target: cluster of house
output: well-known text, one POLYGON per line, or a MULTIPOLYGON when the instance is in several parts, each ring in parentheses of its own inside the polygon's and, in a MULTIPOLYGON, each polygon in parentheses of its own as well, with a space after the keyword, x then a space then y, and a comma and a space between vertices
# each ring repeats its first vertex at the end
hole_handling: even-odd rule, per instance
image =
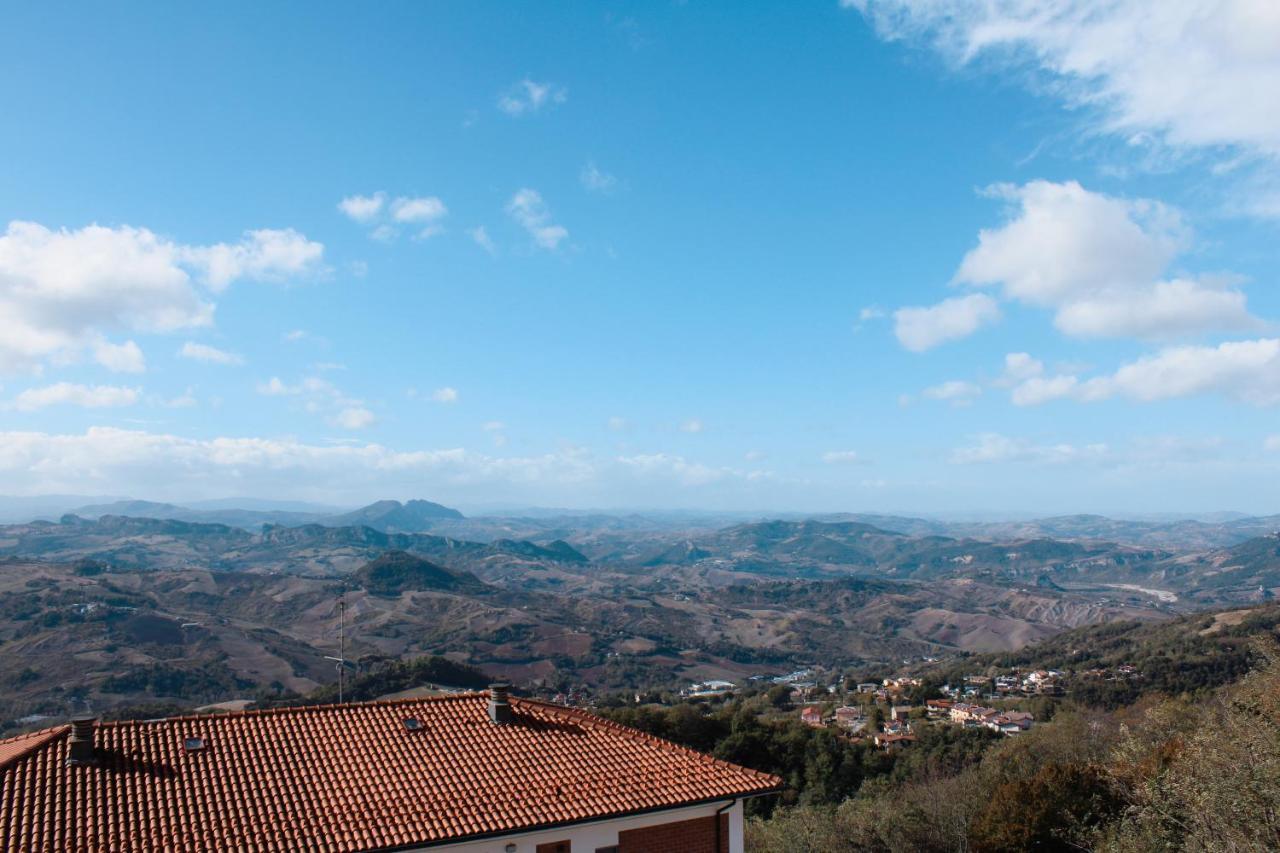
MULTIPOLYGON (((868 736, 867 728, 870 721, 862 707, 847 705, 835 708, 832 714, 824 716, 820 705, 808 705, 800 710, 800 719, 804 724, 817 728, 825 728, 832 725, 855 738, 868 736)), ((903 705, 892 705, 889 710, 889 718, 882 723, 878 731, 870 732, 869 736, 877 746, 887 749, 898 748, 916 740, 908 717, 913 706, 903 705)))
POLYGON ((565 707, 582 707, 590 704, 590 699, 588 691, 585 687, 574 687, 565 692, 556 693, 551 699, 552 703, 565 707))
POLYGON ((975 728, 984 727, 1008 735, 1013 735, 1030 729, 1034 722, 1034 715, 1020 711, 1006 711, 963 702, 950 702, 946 700, 928 700, 928 713, 940 717, 945 713, 945 718, 954 724, 975 728))
POLYGON ((732 682, 720 680, 710 680, 691 684, 680 691, 681 696, 688 699, 717 697, 730 695, 737 689, 737 685, 732 682))

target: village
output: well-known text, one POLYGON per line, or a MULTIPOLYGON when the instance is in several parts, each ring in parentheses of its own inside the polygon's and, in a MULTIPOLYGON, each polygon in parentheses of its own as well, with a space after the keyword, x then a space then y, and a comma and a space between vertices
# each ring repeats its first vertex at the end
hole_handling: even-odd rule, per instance
MULTIPOLYGON (((831 728, 855 742, 869 740, 884 750, 901 749, 912 744, 923 726, 946 725, 988 730, 1010 737, 1028 731, 1036 722, 1035 714, 1022 708, 1036 697, 1062 697, 1077 679, 1124 680, 1142 677, 1132 665, 1121 665, 1112 669, 1069 671, 1047 669, 1023 670, 1014 668, 998 674, 970 674, 946 684, 929 686, 921 676, 903 675, 875 681, 853 682, 821 675, 816 669, 804 669, 778 676, 754 676, 747 681, 754 687, 768 687, 770 694, 785 700, 802 723, 815 728, 831 728)), ((740 692, 739 686, 730 681, 712 680, 691 684, 679 693, 683 700, 725 699, 740 692)))

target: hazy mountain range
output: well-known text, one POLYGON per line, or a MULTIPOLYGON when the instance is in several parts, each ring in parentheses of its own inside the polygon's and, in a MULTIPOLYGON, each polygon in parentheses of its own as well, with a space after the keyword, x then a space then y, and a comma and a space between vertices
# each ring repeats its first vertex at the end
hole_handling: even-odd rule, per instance
POLYGON ((14 688, 0 715, 64 710, 73 695, 111 706, 155 697, 185 706, 271 689, 311 690, 332 676, 323 659, 336 651, 339 595, 346 595, 348 654, 354 660, 441 653, 526 685, 637 688, 708 678, 738 679, 821 661, 849 666, 951 652, 1011 650, 1072 627, 1130 618, 1163 619, 1183 611, 1267 601, 1280 589, 1280 541, 1263 518, 1126 522, 1093 515, 1012 523, 954 524, 894 516, 829 516, 712 524, 708 516, 578 515, 472 518, 430 501, 382 501, 352 512, 278 505, 189 507, 132 501, 83 506, 61 518, 0 526, 0 679, 14 688))

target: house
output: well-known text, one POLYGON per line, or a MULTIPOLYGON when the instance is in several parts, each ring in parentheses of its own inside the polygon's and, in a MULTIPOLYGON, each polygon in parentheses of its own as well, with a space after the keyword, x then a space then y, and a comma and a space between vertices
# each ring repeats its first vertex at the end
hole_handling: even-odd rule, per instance
POLYGON ((1035 720, 1032 714, 1026 712, 1010 711, 998 715, 984 723, 987 727, 1008 735, 1017 734, 1030 728, 1035 720))
POLYGON ((861 708, 852 706, 843 706, 835 709, 834 714, 837 725, 843 728, 854 728, 856 724, 863 722, 865 720, 865 716, 861 708))
POLYGON ((893 705, 890 710, 890 719, 896 721, 905 721, 913 707, 908 705, 893 705))
POLYGON ((541 853, 545 851, 743 851, 743 800, 779 790, 780 778, 729 764, 575 709, 508 696, 505 684, 486 692, 352 704, 287 708, 144 721, 100 722, 85 714, 66 725, 0 741, 0 849, 52 851, 321 851, 345 853, 443 848, 453 853, 541 853))
POLYGON ((914 742, 916 738, 913 734, 881 733, 874 736, 874 741, 876 746, 886 750, 893 750, 902 748, 914 742))
POLYGON ((820 706, 807 706, 801 710, 800 715, 801 721, 808 725, 821 728, 824 724, 820 706))
POLYGON ((681 691, 682 695, 688 698, 706 698, 730 695, 737 689, 737 685, 732 682, 720 680, 712 680, 693 684, 681 691))
POLYGON ((955 703, 950 700, 935 699, 925 700, 926 712, 930 719, 936 719, 950 716, 950 712, 955 703))
POLYGON ((861 694, 866 693, 866 694, 875 693, 880 687, 879 683, 871 682, 864 682, 856 684, 856 692, 861 694))

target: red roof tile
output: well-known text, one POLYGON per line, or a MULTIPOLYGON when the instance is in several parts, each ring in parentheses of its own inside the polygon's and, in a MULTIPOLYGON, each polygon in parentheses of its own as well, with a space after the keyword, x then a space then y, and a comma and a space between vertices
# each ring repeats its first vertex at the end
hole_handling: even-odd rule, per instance
POLYGON ((779 778, 732 765, 579 711, 513 698, 516 721, 506 726, 491 723, 484 693, 398 701, 285 709, 138 722, 102 723, 96 726, 97 765, 67 766, 67 726, 0 742, 0 842, 5 850, 42 851, 148 850, 363 851, 505 833, 767 792, 780 786, 779 778), (183 741, 196 736, 205 748, 188 752, 183 741), (410 716, 422 722, 421 730, 409 731, 402 721, 410 716))

